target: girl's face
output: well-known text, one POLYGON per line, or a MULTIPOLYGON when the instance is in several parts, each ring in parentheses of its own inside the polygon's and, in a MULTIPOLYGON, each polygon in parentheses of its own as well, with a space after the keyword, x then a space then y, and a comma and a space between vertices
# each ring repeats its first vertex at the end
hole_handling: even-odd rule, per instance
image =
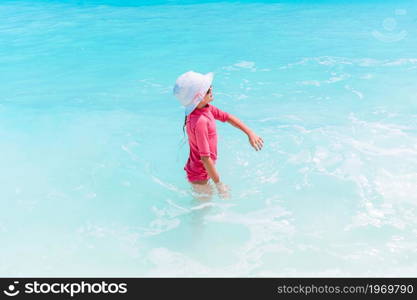
POLYGON ((202 108, 206 106, 209 102, 213 101, 212 87, 211 85, 205 96, 203 100, 198 104, 197 108, 202 108))

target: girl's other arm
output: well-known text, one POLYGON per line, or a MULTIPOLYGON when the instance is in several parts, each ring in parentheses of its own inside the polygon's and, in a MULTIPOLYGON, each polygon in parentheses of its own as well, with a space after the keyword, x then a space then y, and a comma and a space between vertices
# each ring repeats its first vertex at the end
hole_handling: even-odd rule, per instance
POLYGON ((229 115, 227 122, 246 133, 249 139, 249 141, 253 148, 257 151, 262 149, 263 145, 263 139, 255 134, 255 133, 240 120, 236 117, 232 115, 229 115))
POLYGON ((201 159, 206 170, 208 174, 213 181, 215 183, 219 183, 220 181, 219 175, 214 164, 212 160, 209 156, 201 156, 201 159))

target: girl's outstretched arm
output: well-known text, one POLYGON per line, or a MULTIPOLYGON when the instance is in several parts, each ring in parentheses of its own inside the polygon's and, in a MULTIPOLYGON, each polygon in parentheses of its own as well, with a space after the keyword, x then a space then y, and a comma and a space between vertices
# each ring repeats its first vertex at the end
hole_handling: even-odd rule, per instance
POLYGON ((253 148, 257 151, 262 149, 263 145, 263 139, 255 134, 255 133, 240 120, 236 117, 232 115, 229 115, 229 119, 226 121, 235 127, 241 130, 245 133, 247 134, 250 143, 253 148))

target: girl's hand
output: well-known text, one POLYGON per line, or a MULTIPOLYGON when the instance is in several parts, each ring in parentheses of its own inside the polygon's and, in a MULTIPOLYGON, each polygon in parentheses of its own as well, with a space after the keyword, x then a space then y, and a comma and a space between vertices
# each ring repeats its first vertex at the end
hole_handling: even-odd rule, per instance
POLYGON ((229 187, 221 182, 217 182, 219 183, 215 183, 218 193, 221 199, 226 199, 230 198, 229 189, 229 187))
POLYGON ((255 134, 256 133, 252 133, 248 135, 249 141, 252 147, 257 151, 262 149, 263 145, 263 139, 255 134))

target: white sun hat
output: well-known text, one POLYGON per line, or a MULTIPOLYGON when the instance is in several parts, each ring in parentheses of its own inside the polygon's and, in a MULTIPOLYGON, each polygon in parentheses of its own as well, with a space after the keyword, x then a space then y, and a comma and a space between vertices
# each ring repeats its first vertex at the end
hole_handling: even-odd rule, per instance
POLYGON ((185 114, 189 115, 197 106, 204 98, 212 83, 213 79, 213 73, 202 74, 192 71, 188 71, 177 78, 173 92, 180 102, 185 108, 185 114))

